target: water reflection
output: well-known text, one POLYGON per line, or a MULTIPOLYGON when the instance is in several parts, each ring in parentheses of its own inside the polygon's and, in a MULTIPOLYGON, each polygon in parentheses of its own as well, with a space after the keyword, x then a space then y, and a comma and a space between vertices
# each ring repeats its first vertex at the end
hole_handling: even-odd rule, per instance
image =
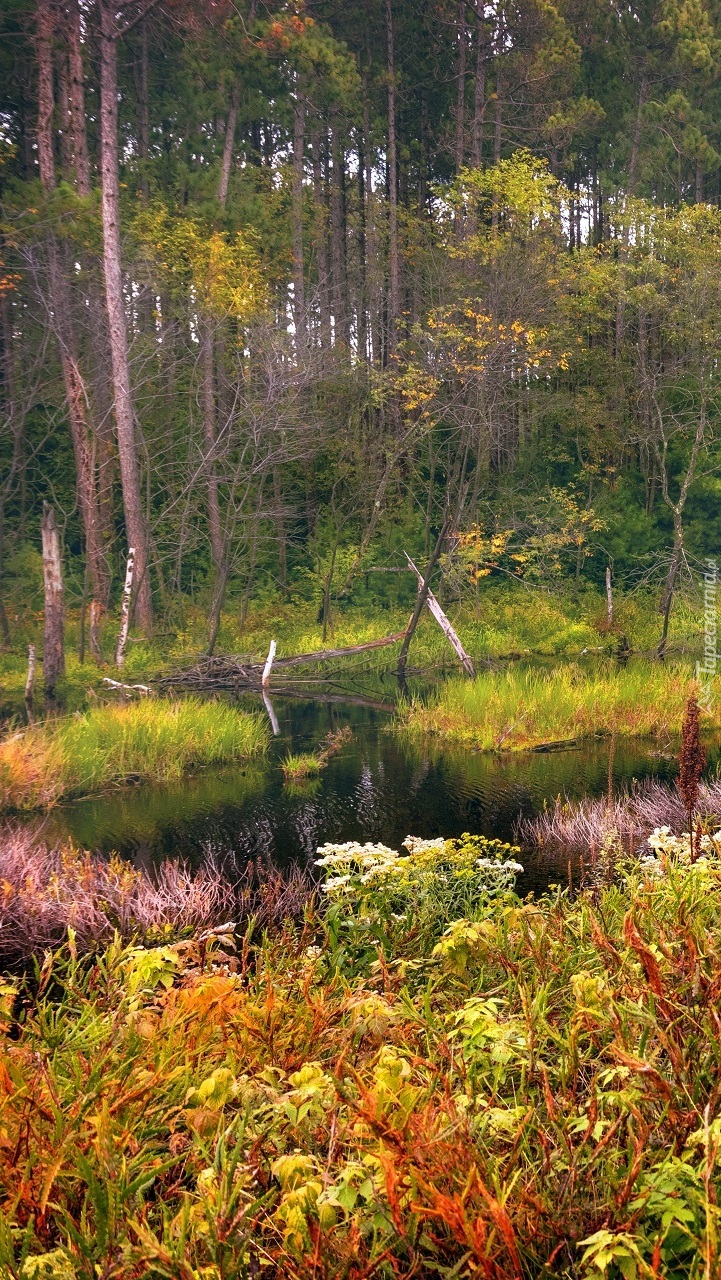
MULTIPOLYGON (((519 816, 531 815, 558 796, 600 795, 642 777, 671 778, 675 768, 672 753, 659 751, 657 744, 592 742, 579 749, 547 754, 523 753, 496 756, 429 743, 417 744, 392 731, 389 713, 365 706, 273 698, 280 731, 265 761, 201 772, 175 784, 119 790, 57 810, 47 819, 51 835, 69 836, 83 847, 108 851, 114 849, 143 863, 178 855, 197 863, 211 851, 216 857, 269 855, 281 863, 312 860, 317 846, 329 840, 380 840, 396 847, 408 833, 429 837, 473 831, 510 839, 519 816), (319 778, 291 786, 284 785, 279 761, 286 751, 311 750, 325 734, 349 724, 354 736, 319 778)), ((523 888, 540 888, 568 871, 526 854, 523 888)))

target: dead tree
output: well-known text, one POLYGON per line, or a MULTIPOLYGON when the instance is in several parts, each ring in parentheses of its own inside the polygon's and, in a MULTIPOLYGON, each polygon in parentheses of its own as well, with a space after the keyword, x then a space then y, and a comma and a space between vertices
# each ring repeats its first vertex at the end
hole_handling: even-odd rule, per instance
POLYGON ((41 530, 44 589, 44 632, 43 673, 46 693, 52 694, 58 679, 65 675, 64 644, 64 600, 60 540, 53 507, 44 502, 41 530))

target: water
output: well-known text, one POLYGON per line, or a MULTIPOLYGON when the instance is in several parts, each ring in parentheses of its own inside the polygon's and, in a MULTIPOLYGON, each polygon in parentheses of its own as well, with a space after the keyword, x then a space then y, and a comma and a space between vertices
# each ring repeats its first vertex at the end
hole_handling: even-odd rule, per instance
MULTIPOLYGON (((560 794, 573 798, 614 792, 635 778, 670 779, 676 771, 672 754, 659 752, 657 743, 591 742, 580 748, 549 753, 511 753, 495 755, 413 741, 392 730, 392 712, 377 705, 273 697, 280 730, 265 760, 201 771, 174 784, 122 788, 54 810, 45 821, 47 836, 70 838, 83 848, 124 854, 137 865, 151 865, 166 857, 181 857, 196 865, 211 852, 218 857, 268 855, 281 864, 312 862, 317 846, 327 841, 371 840, 398 847, 406 835, 451 837, 469 831, 511 840, 517 818, 534 814, 560 794), (294 786, 285 785, 279 761, 287 751, 312 751, 328 732, 348 725, 353 736, 319 778, 294 786)), ((544 854, 524 852, 525 872, 518 887, 537 891, 568 875, 568 866, 555 864, 544 854)), ((246 696, 241 705, 262 708, 261 698, 246 696)))

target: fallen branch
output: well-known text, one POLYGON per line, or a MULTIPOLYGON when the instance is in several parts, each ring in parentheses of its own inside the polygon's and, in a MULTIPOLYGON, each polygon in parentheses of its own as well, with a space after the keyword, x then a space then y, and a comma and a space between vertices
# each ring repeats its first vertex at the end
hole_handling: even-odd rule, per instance
MULTIPOLYGON (((231 686, 264 687, 263 676, 268 663, 255 663, 239 655, 208 657, 191 668, 162 677, 159 683, 164 686, 182 686, 199 687, 212 685, 219 687, 224 684, 231 686)), ((406 636, 404 631, 368 642, 339 649, 328 649, 277 659, 272 663, 273 673, 288 671, 302 665, 318 664, 339 660, 400 642, 406 636)))
POLYGON ((137 683, 132 685, 114 680, 108 677, 104 677, 102 683, 111 689, 132 692, 138 692, 144 695, 149 695, 152 691, 151 687, 147 685, 137 683))

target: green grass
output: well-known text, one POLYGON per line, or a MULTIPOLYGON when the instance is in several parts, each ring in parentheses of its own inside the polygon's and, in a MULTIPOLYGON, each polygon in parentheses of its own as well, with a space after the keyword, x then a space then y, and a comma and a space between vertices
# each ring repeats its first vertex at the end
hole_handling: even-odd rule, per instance
POLYGON ((500 672, 485 672, 472 680, 452 678, 425 704, 417 700, 402 710, 397 723, 409 733, 436 735, 445 740, 466 744, 481 750, 523 750, 551 742, 568 741, 602 735, 647 737, 680 733, 684 704, 694 686, 690 664, 684 668, 637 660, 624 667, 587 671, 573 663, 547 672, 514 667, 500 672))
POLYGON ((48 807, 64 798, 96 792, 107 786, 132 780, 170 781, 179 778, 187 769, 251 757, 264 749, 269 738, 264 718, 220 703, 190 698, 173 702, 151 699, 136 703, 95 707, 91 711, 44 723, 10 735, 0 745, 0 809, 28 809, 48 807))
MULTIPOLYGON (((660 638, 656 598, 649 595, 617 596, 615 631, 607 633, 604 596, 589 588, 576 594, 567 585, 553 592, 526 589, 518 585, 488 583, 482 587, 476 604, 451 602, 445 606, 465 646, 474 658, 532 655, 575 657, 583 651, 612 652, 623 632, 636 651, 652 650, 660 638)), ((361 643, 403 630, 409 620, 410 608, 386 609, 348 605, 335 609, 332 629, 324 645, 321 626, 317 620, 317 603, 295 598, 289 602, 253 606, 242 630, 233 611, 224 613, 216 652, 241 653, 264 659, 271 636, 277 639, 279 657, 361 643)), ((159 620, 156 635, 150 639, 130 638, 123 676, 127 681, 149 681, 169 668, 191 664, 207 645, 207 610, 186 603, 182 628, 174 621, 159 620)), ((100 669, 88 656, 82 666, 78 660, 78 618, 72 612, 68 617, 66 640, 67 677, 57 689, 67 708, 74 711, 86 704, 88 688, 99 688, 104 674, 117 675, 112 662, 118 619, 106 618, 102 624, 101 647, 108 666, 100 669)), ((0 652, 0 702, 10 708, 22 705, 27 663, 27 644, 32 641, 42 653, 42 614, 32 614, 13 626, 13 647, 0 652)), ((434 621, 427 614, 422 617, 410 654, 411 666, 456 665, 458 661, 434 621)), ((679 598, 672 617, 671 642, 678 645, 700 644, 702 609, 679 598)), ((393 664, 398 647, 370 654, 372 664, 393 664)), ((42 691, 41 671, 38 667, 38 693, 42 691)), ((366 663, 370 656, 362 655, 357 661, 366 663)))
POLYGON ((316 776, 327 766, 328 761, 325 755, 318 753, 296 753, 288 752, 280 762, 286 781, 297 781, 316 776))

